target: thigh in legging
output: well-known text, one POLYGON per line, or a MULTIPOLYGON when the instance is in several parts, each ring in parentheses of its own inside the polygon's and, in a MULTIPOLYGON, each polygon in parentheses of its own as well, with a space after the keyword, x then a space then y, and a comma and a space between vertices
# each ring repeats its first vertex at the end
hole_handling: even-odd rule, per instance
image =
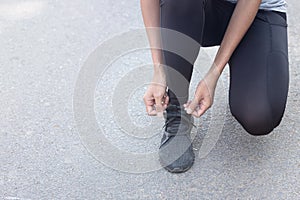
POLYGON ((171 99, 174 98, 174 92, 177 97, 181 99, 183 104, 187 100, 189 84, 193 69, 193 65, 198 55, 200 47, 200 38, 202 37, 203 19, 203 4, 204 0, 160 0, 161 18, 161 36, 163 52, 163 61, 166 66, 167 84, 172 93, 169 94, 171 99))
POLYGON ((222 0, 160 0, 161 12, 161 24, 162 30, 161 34, 162 38, 162 42, 164 63, 167 67, 166 69, 167 79, 167 85, 173 92, 169 93, 170 98, 177 96, 184 103, 188 97, 188 90, 193 70, 193 66, 199 52, 200 46, 210 46, 219 45, 224 34, 231 15, 234 8, 233 4, 231 4, 222 0))
POLYGON ((288 90, 289 78, 288 50, 287 43, 287 34, 286 19, 274 12, 259 11, 252 25, 235 51, 229 63, 230 67, 230 106, 232 114, 249 133, 253 135, 264 135, 270 133, 275 127, 279 125, 283 116, 286 104, 288 90))

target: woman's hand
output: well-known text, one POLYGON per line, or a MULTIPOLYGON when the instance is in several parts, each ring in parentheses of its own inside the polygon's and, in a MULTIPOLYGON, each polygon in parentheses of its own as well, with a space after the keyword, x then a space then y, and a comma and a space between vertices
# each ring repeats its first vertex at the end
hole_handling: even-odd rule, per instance
POLYGON ((160 64, 159 66, 155 68, 154 73, 153 80, 152 78, 152 83, 149 85, 147 90, 143 97, 146 108, 147 113, 151 116, 155 116, 157 115, 162 116, 163 112, 166 108, 169 102, 169 98, 166 93, 166 79, 163 67, 160 64))
POLYGON ((196 117, 200 117, 202 115, 211 107, 213 103, 215 90, 220 74, 214 66, 213 66, 206 75, 199 83, 196 90, 195 95, 193 100, 188 102, 184 105, 185 109, 188 114, 191 114, 196 117))
MULTIPOLYGON (((153 63, 161 63, 162 59, 161 43, 160 30, 160 11, 159 0, 140 0, 143 19, 146 29, 151 49, 153 63)), ((167 106, 169 99, 166 94, 166 81, 165 74, 163 68, 160 64, 154 64, 154 74, 152 82, 148 87, 143 99, 146 106, 146 110, 149 115, 153 116, 158 115, 162 115, 164 110, 167 106)))

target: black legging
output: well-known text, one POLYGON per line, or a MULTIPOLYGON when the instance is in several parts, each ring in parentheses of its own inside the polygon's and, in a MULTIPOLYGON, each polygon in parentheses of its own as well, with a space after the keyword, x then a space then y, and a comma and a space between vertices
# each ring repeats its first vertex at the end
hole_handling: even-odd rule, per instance
MULTIPOLYGON (((252 135, 264 135, 269 133, 280 123, 285 109, 289 84, 289 70, 288 55, 286 14, 273 11, 267 11, 259 10, 257 15, 252 25, 234 52, 229 62, 230 68, 230 91, 229 98, 230 108, 233 115, 244 128, 252 135)), ((188 96, 189 84, 193 70, 193 64, 197 57, 200 46, 211 46, 220 45, 235 6, 236 5, 222 0, 160 0, 161 14, 161 27, 178 31, 194 39, 199 43, 199 47, 192 46, 189 48, 182 49, 182 45, 176 45, 179 41, 173 41, 162 30, 162 37, 163 49, 169 45, 175 45, 179 51, 187 51, 192 59, 192 64, 188 61, 180 56, 168 51, 163 51, 164 64, 177 71, 188 80, 188 84, 181 84, 178 80, 176 76, 170 76, 167 71, 167 85, 174 91, 169 91, 169 95, 173 103, 179 99, 183 102, 187 100, 188 96)))

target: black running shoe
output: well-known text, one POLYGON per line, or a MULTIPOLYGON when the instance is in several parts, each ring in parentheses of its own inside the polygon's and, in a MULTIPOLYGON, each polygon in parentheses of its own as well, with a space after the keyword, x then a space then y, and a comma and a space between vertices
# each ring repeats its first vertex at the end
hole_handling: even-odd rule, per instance
POLYGON ((195 159, 195 155, 193 151, 192 143, 190 135, 193 124, 191 115, 187 114, 184 109, 184 108, 177 105, 170 104, 167 108, 164 114, 166 120, 164 125, 163 136, 161 140, 161 144, 159 148, 159 160, 162 166, 168 171, 174 173, 180 173, 185 172, 191 168, 193 164, 195 159))

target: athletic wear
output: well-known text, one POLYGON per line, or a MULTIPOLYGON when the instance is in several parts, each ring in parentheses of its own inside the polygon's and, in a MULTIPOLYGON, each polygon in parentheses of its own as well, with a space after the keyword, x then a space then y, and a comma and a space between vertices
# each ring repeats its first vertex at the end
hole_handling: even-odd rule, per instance
MULTIPOLYGON (((230 108, 233 115, 250 134, 257 135, 262 135, 270 133, 280 122, 284 113, 286 103, 289 84, 289 73, 287 33, 286 14, 272 11, 259 10, 252 25, 234 52, 229 62, 230 68, 230 87, 229 96, 230 108)), ((192 45, 183 45, 177 40, 173 38, 163 29, 161 33, 163 49, 168 49, 172 48, 189 55, 190 62, 180 56, 168 51, 163 51, 164 64, 177 71, 190 82, 193 69, 193 64, 197 58, 200 46, 211 46, 220 45, 232 14, 236 4, 221 0, 183 0, 179 1, 169 0, 161 0, 161 27, 178 31, 196 40, 199 44, 198 46, 192 45)), ((180 82, 179 76, 172 75, 171 70, 167 70, 167 84, 173 91, 169 91, 171 102, 176 102, 178 98, 180 103, 187 102, 189 83, 180 82)))
MULTIPOLYGON (((287 4, 285 0, 262 0, 260 7, 260 9, 265 10, 269 10, 282 12, 286 12, 287 10, 287 4)), ((236 0, 225 0, 227 1, 231 1, 229 2, 235 3, 238 1, 236 0)))

